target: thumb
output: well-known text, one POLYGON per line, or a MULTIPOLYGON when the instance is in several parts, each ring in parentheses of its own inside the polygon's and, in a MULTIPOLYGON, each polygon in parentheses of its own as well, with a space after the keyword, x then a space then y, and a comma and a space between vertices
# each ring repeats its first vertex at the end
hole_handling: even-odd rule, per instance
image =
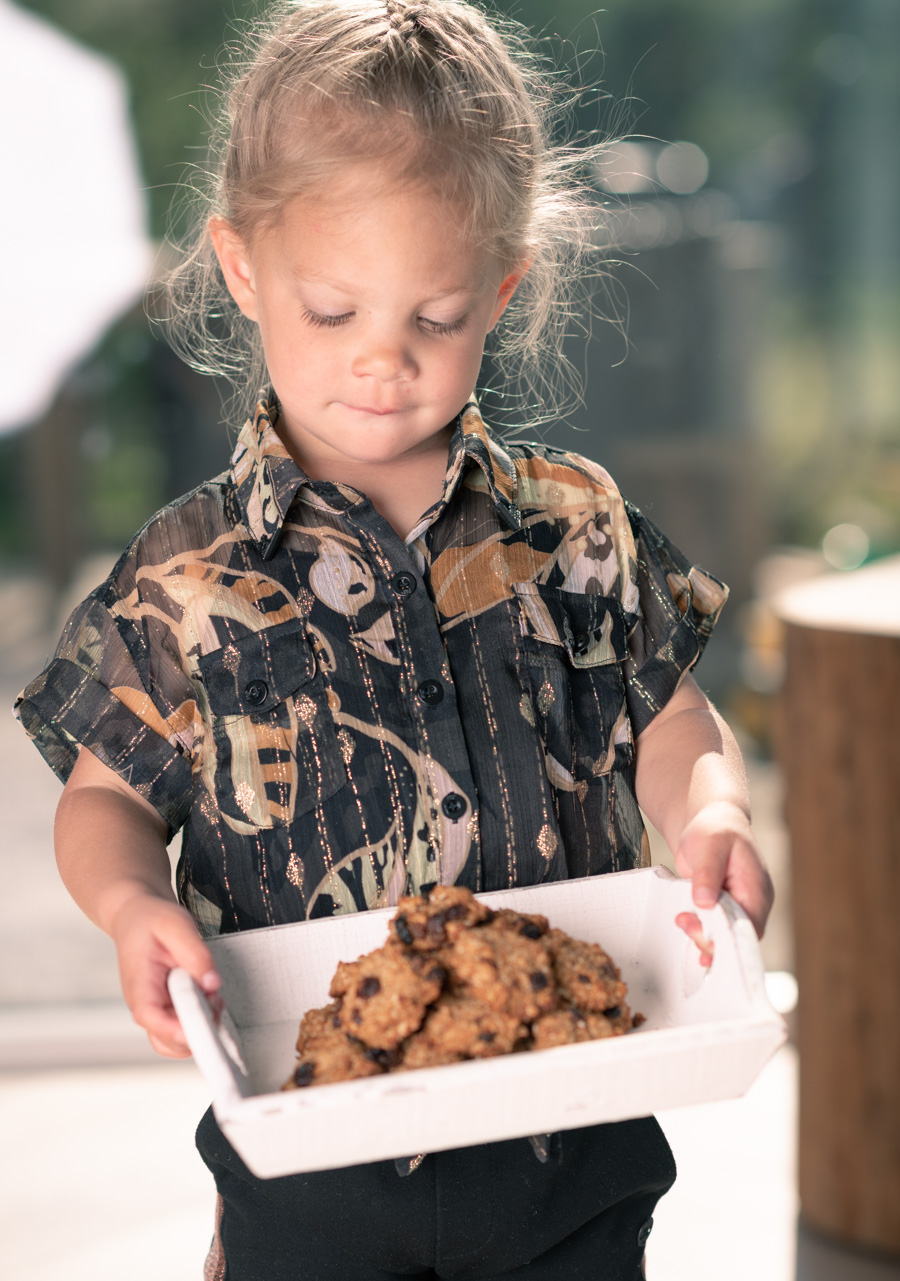
POLYGON ((715 907, 723 887, 728 863, 729 843, 726 839, 695 834, 684 841, 679 851, 679 860, 692 882, 692 898, 696 907, 703 909, 715 907))

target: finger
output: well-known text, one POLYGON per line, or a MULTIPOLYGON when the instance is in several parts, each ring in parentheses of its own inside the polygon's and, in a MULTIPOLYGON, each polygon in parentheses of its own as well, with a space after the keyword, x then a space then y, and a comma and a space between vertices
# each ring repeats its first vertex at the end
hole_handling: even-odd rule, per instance
POLYGON ((148 1039, 151 1046, 157 1053, 166 1057, 175 1058, 183 1058, 190 1057, 190 1052, 186 1047, 169 1041, 152 1033, 148 1032, 148 1039))
POLYGON ((675 924, 684 931, 699 950, 699 961, 702 966, 707 967, 711 965, 714 957, 714 942, 704 935, 700 920, 694 913, 682 912, 675 917, 675 924))
POLYGON ((186 1038, 168 995, 167 988, 163 996, 155 984, 148 983, 135 985, 126 995, 133 1018, 151 1037, 155 1037, 178 1050, 181 1055, 189 1052, 186 1038))
POLYGON ((726 889, 751 920, 758 937, 762 937, 774 900, 774 887, 769 873, 756 854, 755 850, 739 847, 735 852, 726 880, 726 889))

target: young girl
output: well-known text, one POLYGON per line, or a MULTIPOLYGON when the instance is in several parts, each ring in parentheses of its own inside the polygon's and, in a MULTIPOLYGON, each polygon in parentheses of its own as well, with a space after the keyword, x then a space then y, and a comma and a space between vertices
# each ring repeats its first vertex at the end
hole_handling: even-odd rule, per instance
MULTIPOLYGON (((165 990, 168 970, 184 965, 211 996, 220 985, 204 936, 386 905, 435 881, 484 890, 633 868, 648 857, 639 804, 664 834, 701 907, 730 890, 762 933, 772 893, 751 834, 741 763, 731 735, 689 675, 727 594, 624 501, 601 467, 558 448, 502 444, 484 424, 472 396, 487 336, 499 323, 532 374, 536 343, 565 307, 557 292, 588 232, 570 155, 550 146, 534 70, 478 11, 459 0, 303 0, 282 5, 229 95, 229 123, 200 240, 177 281, 209 323, 195 361, 266 378, 266 388, 241 432, 230 469, 154 517, 67 625, 54 659, 18 700, 21 721, 66 785, 56 821, 59 868, 76 901, 116 942, 126 1002, 162 1055, 188 1052, 165 990), (165 846, 183 828, 176 902, 165 846), (231 311, 213 297, 216 282, 227 288, 231 311)), ((653 1119, 566 1132, 543 1164, 524 1140, 430 1155, 408 1179, 390 1162, 263 1182, 251 1176, 207 1112, 197 1145, 218 1183, 220 1215, 207 1275, 235 1281, 371 1281, 396 1276, 636 1279, 654 1205, 675 1177, 670 1151, 653 1119)))

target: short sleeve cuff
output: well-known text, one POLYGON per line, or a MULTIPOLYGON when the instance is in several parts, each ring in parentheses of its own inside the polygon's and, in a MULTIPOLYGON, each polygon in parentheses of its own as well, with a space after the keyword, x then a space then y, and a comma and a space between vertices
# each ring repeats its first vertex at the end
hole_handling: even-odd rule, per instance
POLYGON ((189 760, 151 728, 84 669, 67 659, 57 658, 23 691, 14 707, 21 724, 52 769, 64 783, 69 777, 77 758, 79 745, 87 748, 157 809, 172 831, 178 830, 188 818, 191 804, 191 770, 189 760))
POLYGON ((630 657, 626 667, 626 683, 629 711, 636 736, 642 732, 673 696, 685 673, 695 665, 702 653, 728 596, 728 588, 712 575, 694 565, 645 517, 630 504, 626 504, 635 542, 640 614, 628 636, 630 657))

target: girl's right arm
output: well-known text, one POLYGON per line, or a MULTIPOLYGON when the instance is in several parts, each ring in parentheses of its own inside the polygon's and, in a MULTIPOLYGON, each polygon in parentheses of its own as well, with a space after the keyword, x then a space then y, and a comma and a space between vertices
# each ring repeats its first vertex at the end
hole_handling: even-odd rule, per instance
POLYGON ((209 996, 221 986, 211 953, 201 938, 189 913, 177 903, 172 887, 170 866, 166 846, 168 829, 158 812, 119 776, 83 747, 57 808, 55 831, 56 856, 61 876, 73 898, 90 919, 112 938, 117 950, 123 995, 136 1022, 147 1031, 151 1044, 159 1053, 173 1057, 189 1057, 189 1050, 168 995, 167 975, 176 965, 185 968, 209 996))

